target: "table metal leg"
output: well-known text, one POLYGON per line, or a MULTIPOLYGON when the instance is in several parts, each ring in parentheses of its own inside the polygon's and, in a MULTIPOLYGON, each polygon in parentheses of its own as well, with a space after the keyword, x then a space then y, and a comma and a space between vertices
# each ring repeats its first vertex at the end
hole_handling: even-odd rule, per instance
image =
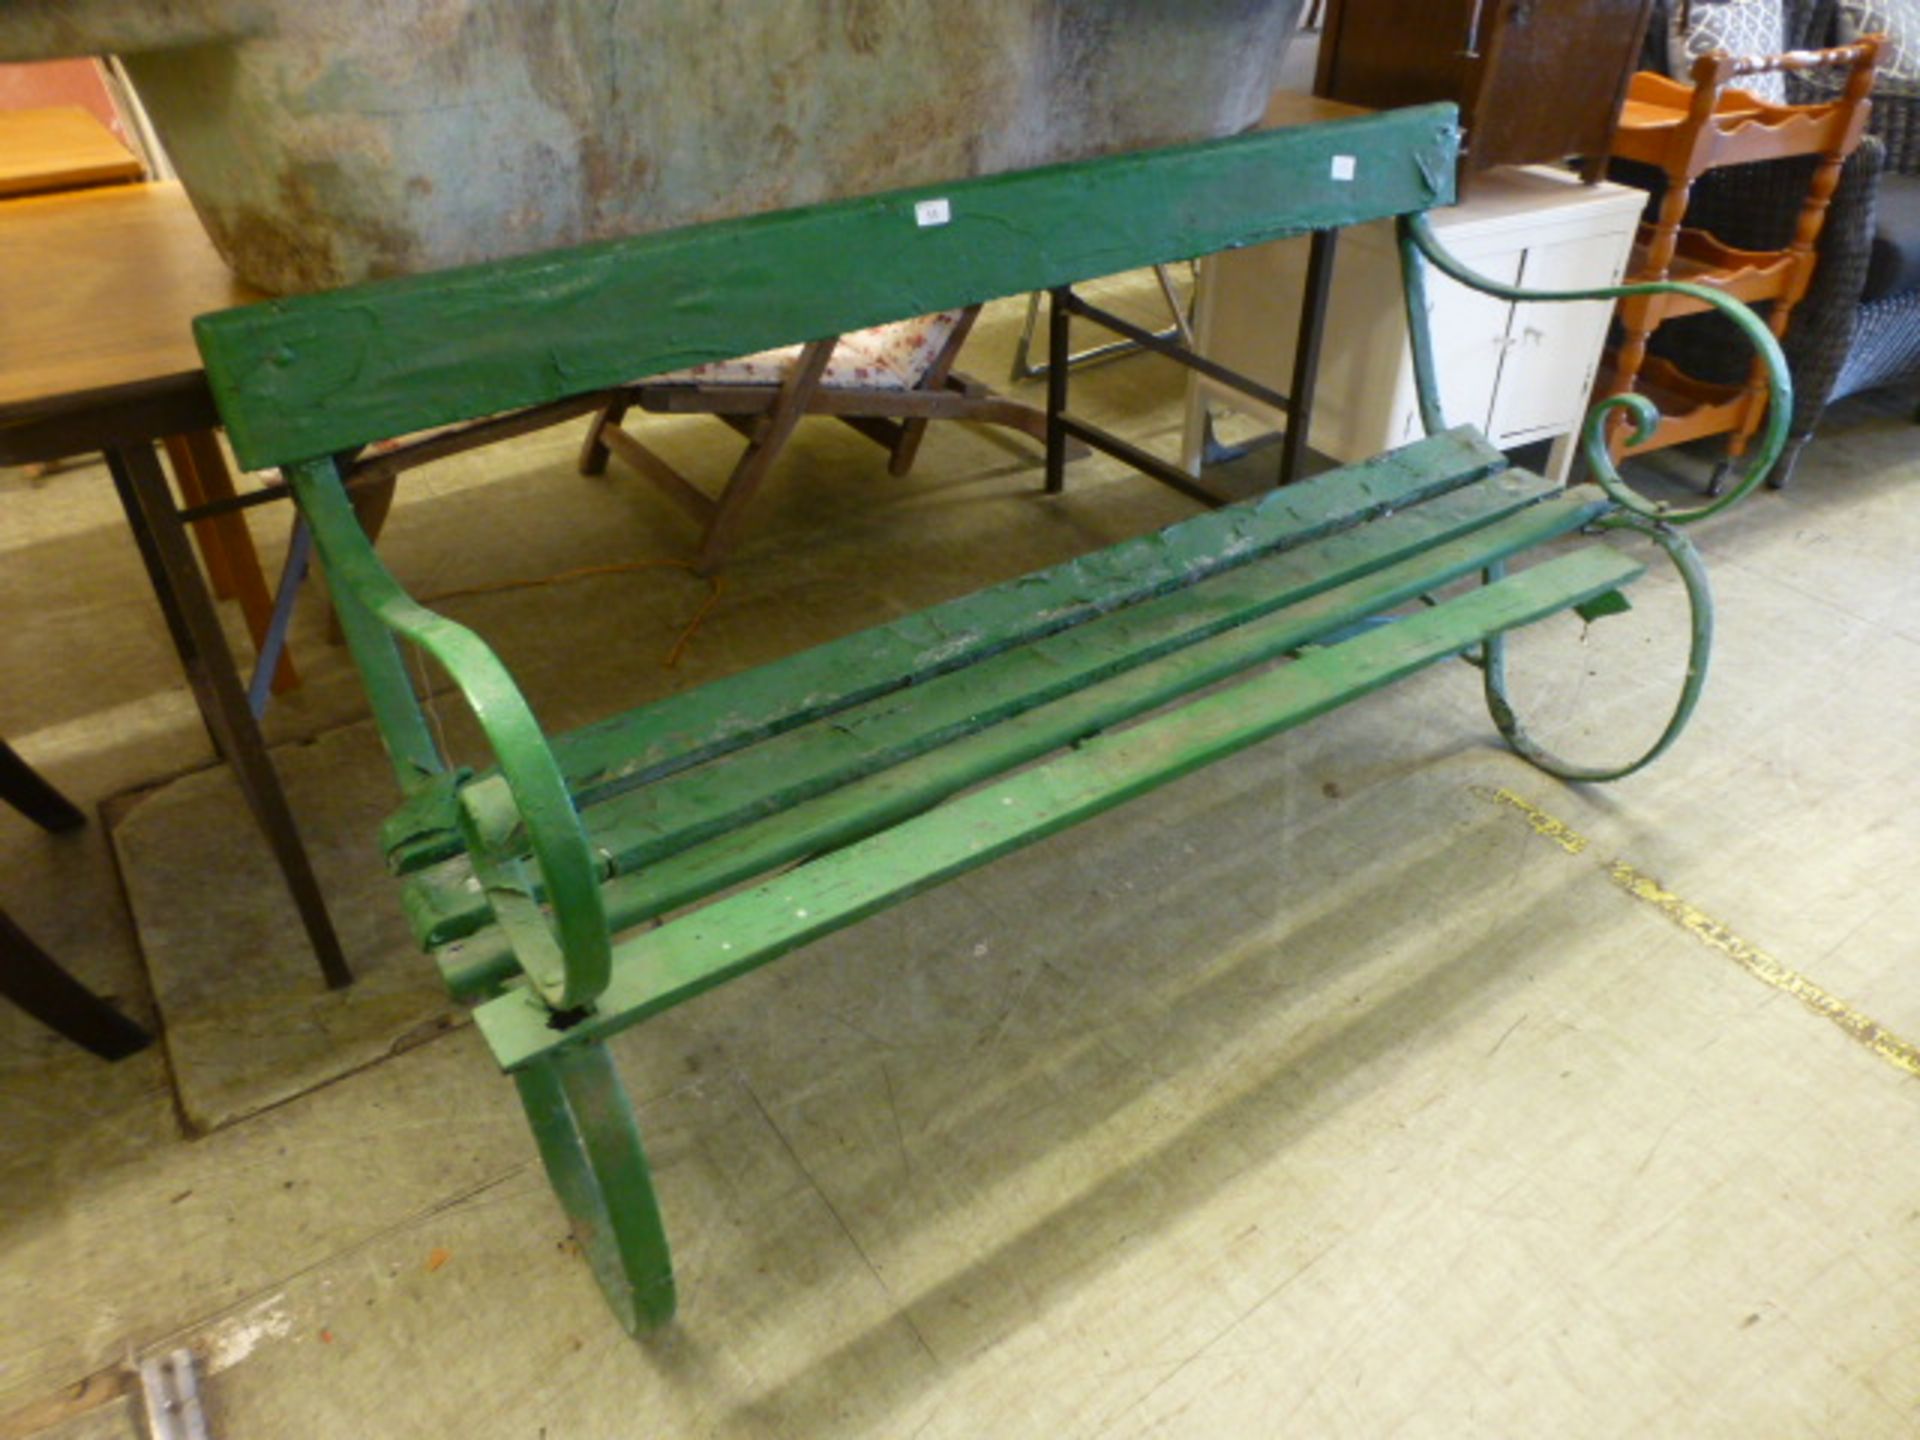
POLYGON ((285 796, 254 717, 159 464, 150 445, 107 450, 106 459, 194 694, 217 749, 231 766, 254 817, 270 843, 330 988, 349 985, 352 977, 285 796))
POLYGON ((1307 448, 1325 317, 1330 292, 1338 231, 1321 229, 1312 235, 1303 299, 1278 483, 1285 486, 1299 478, 1300 459, 1307 448))
POLYGON ((86 820, 80 811, 13 751, 4 741, 0 741, 0 798, 24 815, 47 830, 56 832, 73 830, 83 826, 86 820))
POLYGON ((1068 289, 1061 287, 1048 292, 1049 356, 1047 376, 1047 438, 1045 468, 1045 490, 1056 495, 1063 492, 1066 434, 1062 421, 1067 401, 1069 358, 1068 352, 1070 315, 1065 299, 1068 289))
POLYGON ((0 994, 63 1036, 106 1060, 118 1059, 145 1047, 152 1038, 146 1031, 83 986, 34 943, 4 912, 0 912, 0 994))
MULTIPOLYGON (((231 574, 231 584, 257 650, 263 644, 272 619, 273 606, 244 514, 232 511, 202 523, 218 534, 231 574)), ((198 486, 206 501, 232 501, 236 496, 234 482, 215 432, 203 429, 178 438, 198 486)), ((280 695, 298 687, 299 679, 290 656, 282 648, 274 668, 272 692, 280 695)))

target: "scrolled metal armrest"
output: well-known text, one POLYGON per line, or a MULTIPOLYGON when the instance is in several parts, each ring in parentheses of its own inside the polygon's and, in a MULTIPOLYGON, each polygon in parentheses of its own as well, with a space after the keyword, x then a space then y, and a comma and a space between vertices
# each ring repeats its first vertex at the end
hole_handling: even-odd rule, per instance
MULTIPOLYGON (((443 668, 466 700, 496 758, 500 779, 470 786, 475 803, 462 803, 462 822, 474 861, 529 980, 548 1005, 561 1012, 582 1008, 604 989, 611 969, 611 946, 598 866, 560 769, 530 708, 504 665, 476 633, 414 601, 385 567, 361 528, 331 461, 288 467, 287 475, 342 606, 351 641, 360 648, 347 608, 357 605, 382 626, 419 646, 443 668), (523 851, 530 850, 552 919, 541 909, 532 885, 517 879, 523 851)), ((381 733, 392 751, 395 741, 384 725, 381 733)), ((408 763, 396 753, 396 768, 405 771, 408 763)))
POLYGON ((1677 510, 1642 497, 1621 478, 1606 441, 1611 416, 1622 413, 1631 419, 1634 443, 1650 438, 1660 414, 1645 396, 1629 393, 1602 398, 1589 412, 1581 430, 1582 449, 1595 482, 1624 509, 1660 523, 1685 524, 1722 511, 1752 491, 1772 467, 1785 444, 1792 411, 1792 384, 1778 341, 1745 303, 1703 286, 1673 281, 1640 282, 1576 290, 1532 290, 1507 284, 1469 270, 1440 246, 1425 215, 1402 216, 1399 234, 1423 418, 1429 429, 1445 428, 1439 412, 1430 339, 1426 334, 1423 260, 1469 288, 1504 299, 1527 302, 1604 300, 1659 293, 1678 293, 1697 298, 1729 319, 1755 349, 1767 372, 1770 395, 1761 442, 1736 482, 1715 500, 1701 506, 1677 510))

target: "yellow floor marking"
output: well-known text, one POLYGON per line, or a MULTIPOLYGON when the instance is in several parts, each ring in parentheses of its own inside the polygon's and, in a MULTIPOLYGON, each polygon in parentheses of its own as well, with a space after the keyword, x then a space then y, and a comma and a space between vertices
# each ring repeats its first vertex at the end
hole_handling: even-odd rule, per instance
POLYGON ((1627 893, 1657 909, 1709 947, 1720 951, 1755 978, 1800 1000, 1805 1007, 1840 1027, 1844 1032, 1883 1059, 1912 1075, 1920 1076, 1920 1047, 1889 1031, 1845 1001, 1731 932, 1727 927, 1623 861, 1609 863, 1609 877, 1627 893))
MULTIPOLYGON (((1735 934, 1726 926, 1623 860, 1612 860, 1606 866, 1610 880, 1631 897, 1654 908, 1706 946, 1720 952, 1753 977, 1799 1000, 1807 1009, 1829 1021, 1884 1060, 1907 1073, 1920 1077, 1920 1047, 1881 1026, 1854 1006, 1735 934)), ((1588 839, 1511 790, 1472 787, 1479 797, 1520 811, 1537 834, 1575 856, 1588 848, 1588 839)))
POLYGON ((1537 834, 1562 848, 1569 854, 1578 855, 1588 847, 1588 840, 1570 827, 1510 790, 1475 786, 1473 792, 1493 803, 1505 805, 1520 811, 1537 834))

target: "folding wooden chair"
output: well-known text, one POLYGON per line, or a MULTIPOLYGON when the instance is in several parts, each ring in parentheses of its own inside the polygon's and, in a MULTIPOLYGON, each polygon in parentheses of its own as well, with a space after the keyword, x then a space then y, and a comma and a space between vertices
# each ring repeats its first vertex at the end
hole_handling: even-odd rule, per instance
MULTIPOLYGON (((408 434, 339 458, 363 530, 378 541, 400 472, 590 413, 595 415, 578 461, 582 474, 600 474, 616 453, 692 513, 704 528, 694 569, 706 576, 722 566, 745 509, 802 415, 833 415, 890 451, 889 472, 900 477, 911 469, 930 419, 958 419, 1007 426, 1047 443, 1045 412, 1003 396, 952 368, 982 306, 975 305, 639 380, 622 388, 408 434), (743 433, 749 445, 716 500, 620 425, 635 405, 652 413, 710 413, 743 433)), ((267 664, 279 660, 287 619, 307 559, 307 538, 297 523, 264 655, 267 664)), ((1069 438, 1064 453, 1070 459, 1086 453, 1084 446, 1069 438)), ((336 616, 332 638, 342 638, 336 616)))
POLYGON ((980 310, 976 305, 645 379, 611 393, 590 428, 579 461, 582 474, 600 474, 614 453, 659 486, 704 526, 695 568, 705 575, 722 566, 745 511, 802 415, 828 415, 839 419, 889 450, 889 474, 902 477, 912 467, 929 419, 959 419, 1006 426, 1046 442, 1045 413, 1007 398, 952 368, 980 310), (715 415, 741 432, 749 444, 716 499, 620 425, 627 412, 634 406, 655 413, 715 415))

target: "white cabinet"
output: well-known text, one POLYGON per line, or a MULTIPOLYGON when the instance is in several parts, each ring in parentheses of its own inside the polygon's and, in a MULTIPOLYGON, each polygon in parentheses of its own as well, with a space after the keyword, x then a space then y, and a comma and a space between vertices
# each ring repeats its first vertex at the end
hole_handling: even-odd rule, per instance
MULTIPOLYGON (((1443 404, 1449 424, 1474 423, 1503 449, 1556 438, 1550 470, 1564 480, 1606 337, 1611 302, 1517 305, 1467 289, 1428 268, 1429 304, 1443 404)), ((1587 186, 1562 170, 1532 167, 1489 171, 1477 177, 1467 202, 1432 213, 1433 228, 1444 246, 1469 267, 1494 279, 1538 289, 1578 289, 1616 283, 1627 263, 1645 192, 1611 184, 1587 186)), ((1391 221, 1345 230, 1338 241, 1309 440, 1312 448, 1343 462, 1357 461, 1419 437, 1421 431, 1401 294, 1399 260, 1391 221)), ((1199 351, 1285 394, 1290 388, 1309 242, 1303 237, 1221 254, 1204 260, 1194 316, 1199 351)), ((1240 410, 1282 429, 1285 416, 1203 376, 1189 373, 1183 457, 1189 471, 1198 471, 1207 408, 1240 410)))

